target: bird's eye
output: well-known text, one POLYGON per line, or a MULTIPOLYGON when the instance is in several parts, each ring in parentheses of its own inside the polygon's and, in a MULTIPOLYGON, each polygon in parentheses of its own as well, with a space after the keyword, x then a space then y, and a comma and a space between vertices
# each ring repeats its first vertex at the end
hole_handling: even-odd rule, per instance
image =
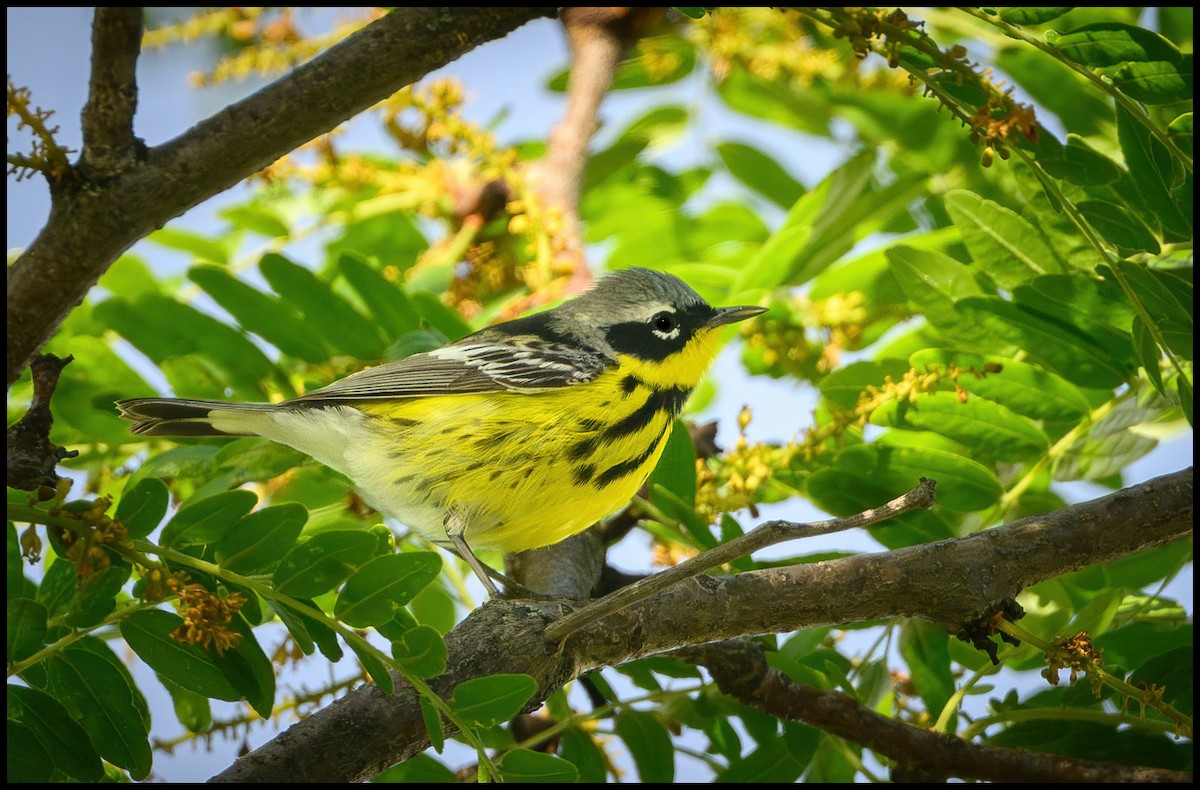
POLYGON ((656 329, 664 333, 669 333, 675 327, 675 323, 670 315, 666 313, 660 313, 653 317, 653 323, 656 329))

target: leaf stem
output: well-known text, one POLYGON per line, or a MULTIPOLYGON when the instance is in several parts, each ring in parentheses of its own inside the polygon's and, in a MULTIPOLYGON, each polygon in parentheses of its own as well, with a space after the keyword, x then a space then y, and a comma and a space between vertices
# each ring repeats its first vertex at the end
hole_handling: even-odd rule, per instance
MULTIPOLYGON (((1143 707, 1148 706, 1158 711, 1175 724, 1174 731, 1186 737, 1191 737, 1193 732, 1193 720, 1156 696, 1149 690, 1136 687, 1106 671, 1098 665, 1084 664, 1082 671, 1095 677, 1098 681, 1114 689, 1128 700, 1132 699, 1143 707)), ((997 628, 1001 631, 1037 647, 1049 658, 1056 656, 1065 656, 1068 661, 1074 660, 1079 656, 1064 649, 1061 645, 1046 641, 1013 622, 1003 619, 998 622, 997 628)))

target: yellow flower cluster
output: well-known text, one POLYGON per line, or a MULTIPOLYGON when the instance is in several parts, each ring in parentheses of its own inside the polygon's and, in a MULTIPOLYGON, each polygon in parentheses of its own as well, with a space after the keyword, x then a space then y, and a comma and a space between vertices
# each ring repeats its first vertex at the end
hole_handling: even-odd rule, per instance
POLYGON ((384 11, 379 8, 369 8, 364 15, 353 18, 342 18, 327 32, 312 36, 305 36, 296 22, 297 8, 228 7, 200 12, 179 23, 165 25, 145 32, 142 44, 147 47, 160 47, 177 42, 189 42, 208 37, 223 37, 235 45, 235 50, 218 61, 210 74, 196 72, 191 78, 194 85, 199 87, 257 76, 280 75, 298 64, 309 60, 347 36, 378 18, 384 11))
POLYGON ((756 504, 760 499, 759 491, 770 478, 774 469, 788 468, 800 448, 792 442, 779 447, 761 443, 750 443, 745 434, 752 417, 750 409, 747 405, 738 413, 739 435, 734 447, 716 459, 697 459, 697 487, 695 512, 708 523, 715 523, 722 514, 749 508, 752 515, 757 516, 756 504))
POLYGON ((67 174, 71 168, 67 157, 74 151, 59 145, 54 137, 59 130, 59 126, 49 126, 47 122, 54 112, 31 106, 31 96, 28 88, 15 86, 10 76, 7 83, 7 118, 17 117, 17 130, 28 129, 32 136, 29 153, 13 153, 8 156, 8 174, 15 176, 17 181, 30 177, 36 172, 42 172, 52 179, 57 179, 67 174))
POLYGON ((78 583, 82 584, 111 566, 111 557, 106 547, 128 542, 129 536, 124 526, 106 513, 112 503, 109 497, 100 497, 82 511, 66 511, 57 505, 50 507, 49 514, 58 517, 69 517, 78 522, 82 529, 72 529, 54 526, 49 527, 56 542, 66 550, 66 556, 76 567, 78 583))
POLYGON ((746 349, 745 358, 750 372, 781 376, 786 375, 805 380, 815 380, 838 366, 842 352, 861 348, 864 328, 869 319, 864 294, 858 291, 833 295, 826 299, 813 301, 803 297, 795 297, 785 303, 777 303, 772 312, 745 323, 741 330, 746 349))
POLYGON ((1062 669, 1070 669, 1070 682, 1074 684, 1080 672, 1088 676, 1094 693, 1099 697, 1102 690, 1103 684, 1098 674, 1090 671, 1102 664, 1102 649, 1095 647, 1085 630, 1059 643, 1059 650, 1047 655, 1048 666, 1040 673, 1052 685, 1058 685, 1060 679, 1059 674, 1062 669))
POLYGON ((221 656, 226 650, 236 647, 242 638, 241 634, 230 629, 228 625, 232 618, 248 600, 242 594, 234 592, 222 597, 211 592, 201 584, 193 583, 178 588, 177 608, 185 620, 171 635, 178 642, 200 645, 206 649, 210 646, 221 656))
POLYGON ((719 80, 724 80, 737 66, 764 80, 783 80, 794 85, 807 85, 820 80, 834 81, 854 77, 855 65, 845 63, 835 51, 813 45, 803 26, 803 18, 793 12, 763 7, 722 7, 687 26, 686 33, 697 46, 708 54, 712 71, 719 80))

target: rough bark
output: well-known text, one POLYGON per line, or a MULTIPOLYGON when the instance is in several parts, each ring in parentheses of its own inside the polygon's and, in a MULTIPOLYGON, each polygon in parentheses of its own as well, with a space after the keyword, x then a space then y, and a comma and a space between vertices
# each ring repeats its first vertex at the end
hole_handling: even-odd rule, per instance
MULTIPOLYGON (((850 557, 821 563, 750 572, 731 577, 696 577, 577 631, 559 645, 545 638, 546 628, 570 608, 561 602, 491 601, 468 617, 448 637, 449 661, 446 673, 430 684, 444 696, 461 680, 500 672, 530 674, 539 686, 525 710, 535 709, 549 692, 593 667, 608 666, 672 649, 744 636, 894 616, 922 617, 956 629, 1032 583, 1188 536, 1192 530, 1192 472, 1191 468, 1094 500, 969 536, 888 552, 850 557)), ((400 681, 395 694, 387 697, 371 685, 359 688, 238 761, 213 781, 288 781, 303 775, 307 781, 347 781, 367 778, 383 768, 419 753, 429 745, 414 692, 400 681)))

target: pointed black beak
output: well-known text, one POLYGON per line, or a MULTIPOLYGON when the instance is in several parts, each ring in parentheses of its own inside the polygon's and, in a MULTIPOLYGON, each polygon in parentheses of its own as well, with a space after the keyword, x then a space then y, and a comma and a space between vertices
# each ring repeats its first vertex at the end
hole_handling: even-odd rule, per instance
POLYGON ((745 320, 766 312, 769 308, 754 305, 742 306, 715 308, 713 316, 707 321, 706 327, 713 328, 745 320))

